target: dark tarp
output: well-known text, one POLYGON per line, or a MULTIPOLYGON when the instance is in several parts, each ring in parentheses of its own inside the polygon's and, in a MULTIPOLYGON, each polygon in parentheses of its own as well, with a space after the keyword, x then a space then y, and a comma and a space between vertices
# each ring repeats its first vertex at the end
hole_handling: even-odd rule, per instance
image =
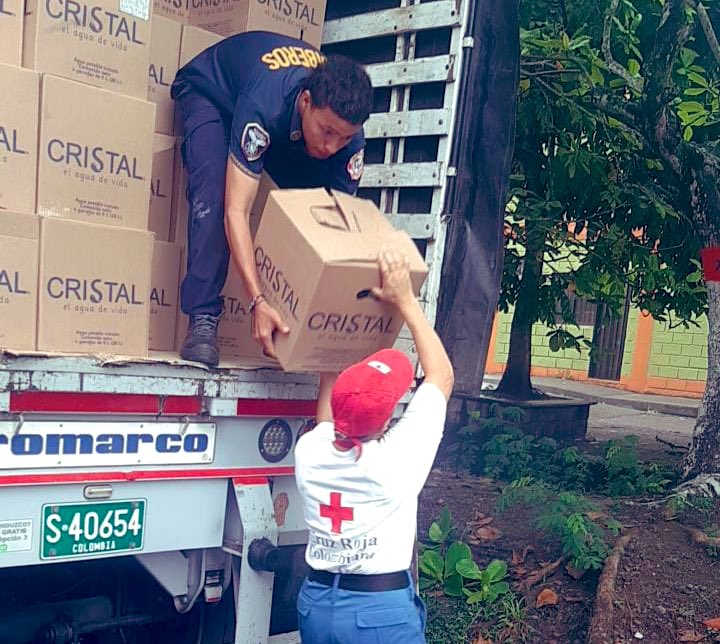
POLYGON ((474 39, 474 47, 465 49, 453 165, 458 169, 449 187, 445 211, 450 215, 439 299, 437 326, 455 366, 455 394, 477 394, 480 390, 502 275, 503 229, 504 212, 514 144, 517 86, 519 78, 519 25, 517 0, 475 0, 467 34, 474 39))

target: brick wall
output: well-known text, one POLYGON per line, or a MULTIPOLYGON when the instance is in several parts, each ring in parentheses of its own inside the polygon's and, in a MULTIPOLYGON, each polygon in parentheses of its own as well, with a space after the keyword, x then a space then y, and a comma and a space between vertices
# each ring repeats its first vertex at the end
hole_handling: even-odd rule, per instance
POLYGON ((698 321, 699 326, 686 328, 679 326, 671 328, 672 324, 656 322, 653 331, 653 339, 648 371, 648 375, 653 378, 661 378, 696 381, 705 381, 707 374, 707 335, 708 331, 706 317, 698 321))
POLYGON ((629 312, 626 337, 622 363, 621 377, 627 377, 631 374, 632 363, 636 345, 636 340, 638 321, 641 312, 635 308, 631 308, 629 312))
MULTIPOLYGON (((570 370, 587 372, 589 367, 589 352, 583 345, 581 353, 574 349, 568 349, 555 352, 551 351, 547 334, 550 329, 541 323, 533 326, 532 351, 532 367, 562 370, 570 370)), ((505 364, 508 356, 510 335, 510 327, 512 319, 512 311, 506 314, 499 314, 495 350, 495 362, 499 364, 505 364)), ((567 330, 575 335, 583 333, 588 340, 592 340, 593 327, 586 327, 568 326, 567 330)))

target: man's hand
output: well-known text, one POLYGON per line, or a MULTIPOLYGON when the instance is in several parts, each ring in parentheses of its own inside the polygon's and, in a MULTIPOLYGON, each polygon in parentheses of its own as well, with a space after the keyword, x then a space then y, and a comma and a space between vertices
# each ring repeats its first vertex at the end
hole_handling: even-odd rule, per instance
POLYGON ((379 254, 378 260, 381 276, 381 287, 372 289, 373 295, 382 301, 392 304, 399 308, 416 302, 410 278, 409 261, 403 253, 389 247, 384 247, 379 254))
POLYGON ((253 312, 253 338, 262 345, 265 354, 272 358, 276 358, 274 343, 274 334, 278 332, 286 336, 290 331, 289 327, 284 323, 281 316, 278 311, 265 301, 262 301, 258 303, 253 312))

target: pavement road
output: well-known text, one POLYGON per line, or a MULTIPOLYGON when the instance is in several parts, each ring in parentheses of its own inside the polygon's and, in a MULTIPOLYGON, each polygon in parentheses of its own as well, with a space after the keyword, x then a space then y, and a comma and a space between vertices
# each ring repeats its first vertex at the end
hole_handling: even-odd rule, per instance
POLYGON ((643 457, 648 459, 668 453, 670 448, 656 440, 656 437, 679 446, 689 446, 696 419, 690 417, 664 414, 653 411, 645 411, 603 403, 597 403, 590 408, 587 439, 600 444, 632 434, 637 435, 639 439, 639 449, 643 457))

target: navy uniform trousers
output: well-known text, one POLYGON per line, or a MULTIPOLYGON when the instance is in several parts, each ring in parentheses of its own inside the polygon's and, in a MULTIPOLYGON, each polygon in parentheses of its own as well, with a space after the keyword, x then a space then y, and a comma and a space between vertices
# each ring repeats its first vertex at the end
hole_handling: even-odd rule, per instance
POLYGON ((188 202, 187 273, 181 287, 181 309, 186 314, 207 314, 220 315, 223 309, 223 302, 220 295, 227 277, 230 255, 224 224, 225 189, 231 119, 206 98, 190 89, 186 89, 176 100, 183 124, 182 156, 188 175, 187 196, 188 202))

